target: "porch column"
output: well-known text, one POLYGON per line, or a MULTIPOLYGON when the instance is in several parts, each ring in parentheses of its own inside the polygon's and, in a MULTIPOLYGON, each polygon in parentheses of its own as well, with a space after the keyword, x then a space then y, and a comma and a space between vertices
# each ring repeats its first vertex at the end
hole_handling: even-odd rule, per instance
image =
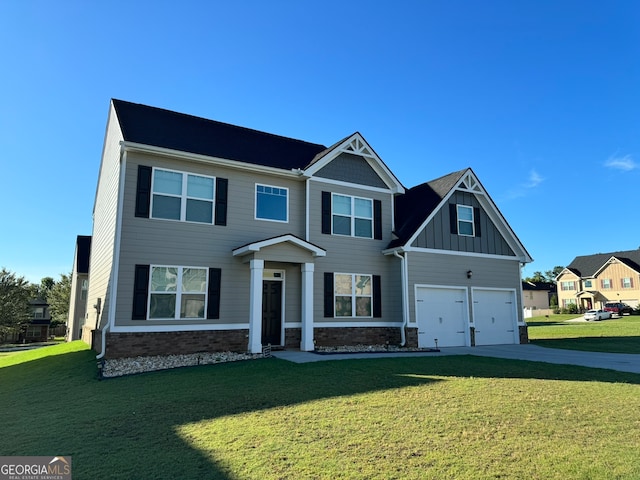
POLYGON ((301 340, 300 349, 303 351, 310 351, 314 350, 313 301, 313 290, 314 280, 313 282, 314 267, 314 263, 304 263, 301 267, 302 302, 301 321, 302 325, 301 330, 301 340))
POLYGON ((261 335, 262 331, 262 300, 263 280, 264 260, 253 259, 249 261, 251 274, 250 281, 250 311, 249 334, 249 349, 250 353, 262 353, 261 335))

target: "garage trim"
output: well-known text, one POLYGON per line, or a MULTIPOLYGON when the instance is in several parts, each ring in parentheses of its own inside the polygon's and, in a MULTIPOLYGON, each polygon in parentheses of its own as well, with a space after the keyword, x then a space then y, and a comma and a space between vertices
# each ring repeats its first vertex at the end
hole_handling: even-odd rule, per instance
POLYGON ((419 308, 418 303, 419 302, 418 295, 419 290, 423 289, 436 290, 456 290, 463 294, 465 305, 462 321, 464 329, 464 346, 468 346, 471 345, 469 306, 469 288, 465 286, 451 285, 414 284, 414 316, 413 320, 416 327, 420 328, 420 325, 418 317, 419 308))
POLYGON ((477 292, 506 292, 511 294, 512 303, 511 312, 511 328, 513 328, 513 337, 512 344, 519 344, 519 327, 518 304, 516 289, 511 288, 489 287, 471 287, 471 327, 477 328, 476 316, 477 318, 476 306, 477 292))

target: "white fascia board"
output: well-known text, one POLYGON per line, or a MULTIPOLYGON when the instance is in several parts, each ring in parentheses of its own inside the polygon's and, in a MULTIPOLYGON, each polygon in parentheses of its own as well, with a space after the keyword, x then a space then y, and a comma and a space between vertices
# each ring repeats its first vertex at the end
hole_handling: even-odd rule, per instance
POLYGON ((132 326, 114 326, 109 330, 113 333, 159 332, 201 331, 226 330, 234 330, 249 329, 249 323, 245 324, 197 324, 177 325, 173 324, 169 325, 158 325, 132 326))
POLYGON ((521 257, 515 256, 505 256, 501 255, 472 252, 458 251, 448 250, 434 249, 415 247, 407 247, 405 246, 403 250, 406 252, 427 253, 436 254, 453 255, 484 258, 504 260, 509 261, 516 261, 520 262, 525 263, 521 257))
POLYGON ((362 189, 361 190, 381 193, 388 194, 394 194, 393 190, 365 185, 331 179, 326 178, 322 177, 309 177, 307 180, 315 182, 328 184, 352 188, 362 189))
POLYGON ((253 164, 240 161, 227 159, 192 153, 160 147, 126 141, 122 141, 121 146, 127 151, 153 154, 179 160, 187 160, 201 163, 212 164, 242 170, 264 173, 297 179, 304 180, 301 172, 293 170, 289 170, 253 164))
POLYGON ((315 256, 326 256, 326 251, 312 244, 292 235, 286 235, 272 238, 250 244, 236 249, 232 252, 234 256, 241 256, 248 253, 260 251, 263 248, 287 242, 291 243, 303 249, 310 251, 315 256))
MULTIPOLYGON (((553 279, 557 282, 560 277, 566 273, 568 273, 579 279, 583 278, 581 277, 580 277, 568 268, 566 267, 553 279)), ((596 278, 594 277, 583 277, 586 278, 596 278)))

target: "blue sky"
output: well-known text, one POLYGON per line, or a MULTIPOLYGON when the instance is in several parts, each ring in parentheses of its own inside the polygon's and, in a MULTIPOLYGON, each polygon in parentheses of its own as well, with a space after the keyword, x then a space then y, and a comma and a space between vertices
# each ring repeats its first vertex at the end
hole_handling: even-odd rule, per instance
POLYGON ((469 166, 473 169, 533 258, 524 275, 568 264, 575 256, 639 248, 640 238, 640 3, 633 1, 393 1, 248 1, 226 2, 111 1, 107 2, 8 0, 0 3, 0 186, 0 264, 33 282, 71 272, 76 234, 91 234, 93 202, 110 97, 147 104, 327 145, 358 130, 407 188, 469 166))

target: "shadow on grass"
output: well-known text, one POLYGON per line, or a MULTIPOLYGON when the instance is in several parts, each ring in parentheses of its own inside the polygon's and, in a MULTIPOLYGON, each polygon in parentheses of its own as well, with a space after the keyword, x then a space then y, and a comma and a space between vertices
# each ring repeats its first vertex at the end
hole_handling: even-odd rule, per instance
POLYGON ((71 455, 73 462, 74 479, 168 478, 233 479, 223 467, 184 441, 176 432, 179 427, 189 423, 331 398, 442 382, 444 377, 464 377, 509 378, 640 383, 640 375, 570 366, 469 356, 383 358, 295 364, 277 359, 270 359, 186 368, 97 381, 94 353, 86 350, 0 368, 0 424, 4 428, 0 440, 0 451, 4 455, 71 455))

